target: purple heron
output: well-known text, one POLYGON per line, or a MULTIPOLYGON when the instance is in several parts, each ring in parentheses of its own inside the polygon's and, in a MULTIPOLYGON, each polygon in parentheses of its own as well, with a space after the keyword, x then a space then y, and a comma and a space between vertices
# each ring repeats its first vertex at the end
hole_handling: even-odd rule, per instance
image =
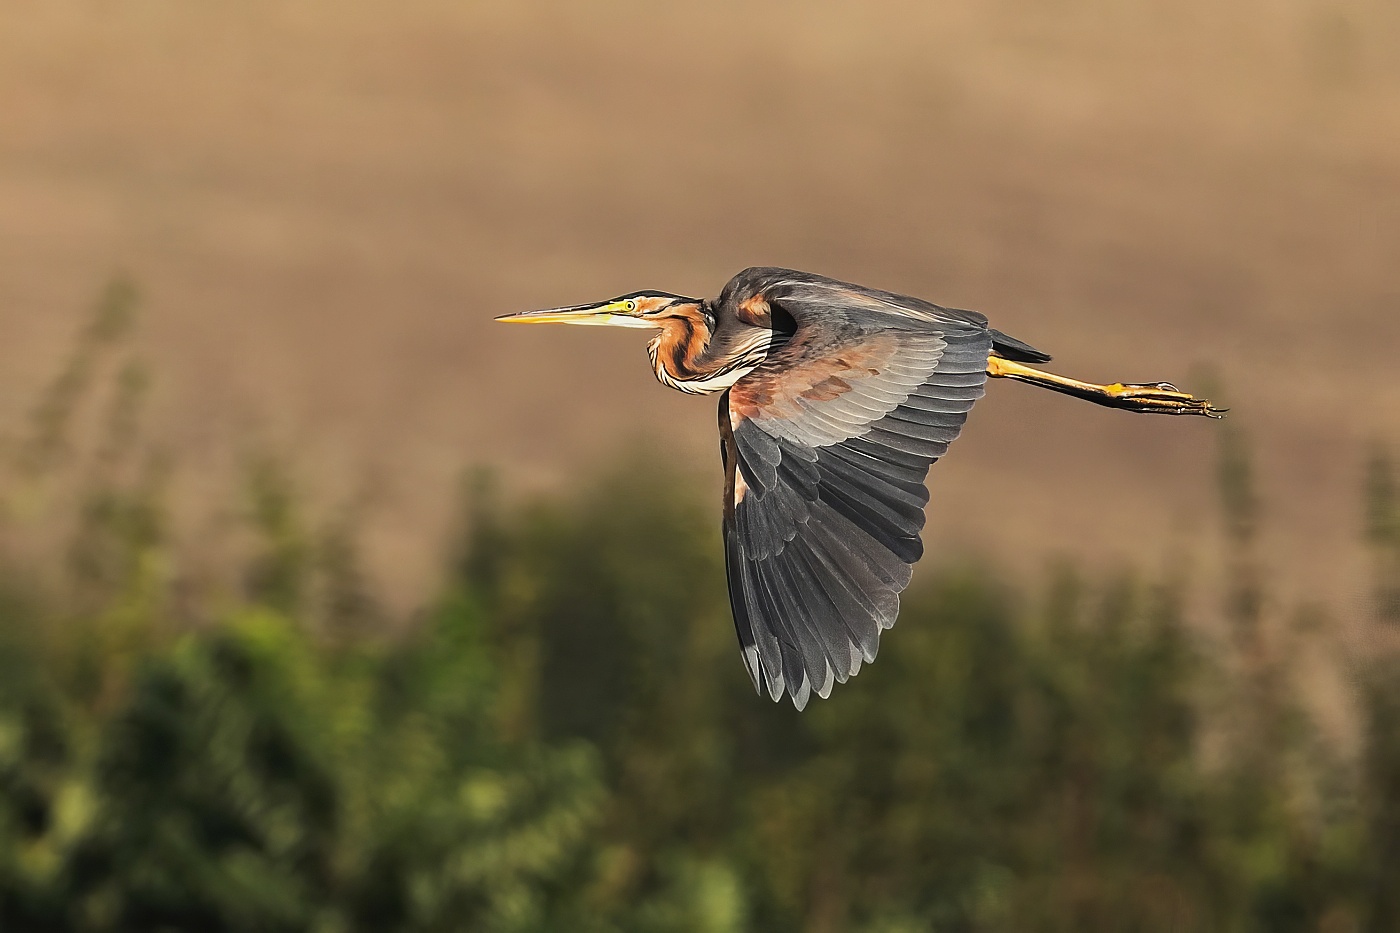
POLYGON ((945 308, 927 301, 782 268, 749 268, 730 279, 717 299, 698 299, 657 291, 637 291, 604 302, 504 315, 498 321, 621 326, 656 330, 647 348, 657 380, 691 395, 719 393, 719 428, 725 476, 723 535, 731 606, 745 666, 756 689, 777 701, 786 692, 800 711, 813 693, 823 697, 875 658, 881 631, 892 626, 922 547, 927 472, 957 436, 989 377, 1017 380, 1105 406, 1138 412, 1219 417, 1223 411, 1166 383, 1094 385, 1033 368, 1051 357, 996 330, 978 312, 945 308))

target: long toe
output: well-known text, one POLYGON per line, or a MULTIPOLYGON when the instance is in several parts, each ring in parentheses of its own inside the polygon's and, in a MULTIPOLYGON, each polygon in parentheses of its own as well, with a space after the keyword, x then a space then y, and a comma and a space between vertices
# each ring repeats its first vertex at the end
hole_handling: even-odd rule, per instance
POLYGON ((1207 399, 1200 399, 1183 392, 1164 389, 1154 386, 1126 387, 1130 390, 1120 396, 1123 407, 1140 412, 1182 415, 1193 415, 1217 418, 1223 417, 1225 409, 1215 408, 1207 399))

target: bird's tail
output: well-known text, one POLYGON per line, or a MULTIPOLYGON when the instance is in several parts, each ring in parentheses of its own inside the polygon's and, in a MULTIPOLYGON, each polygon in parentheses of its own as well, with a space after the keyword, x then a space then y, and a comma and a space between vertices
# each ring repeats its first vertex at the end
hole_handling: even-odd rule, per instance
POLYGON ((1001 356, 1009 360, 1025 363, 1043 363, 1051 360, 1051 356, 997 330, 991 328, 990 332, 993 342, 993 349, 1001 356))

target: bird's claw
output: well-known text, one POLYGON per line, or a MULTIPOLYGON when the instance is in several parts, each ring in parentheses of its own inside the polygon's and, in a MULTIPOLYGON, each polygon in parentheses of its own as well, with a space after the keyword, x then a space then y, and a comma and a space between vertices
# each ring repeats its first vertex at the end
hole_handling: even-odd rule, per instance
POLYGON ((1179 415, 1195 415, 1218 419, 1223 418, 1228 409, 1216 407, 1208 399, 1200 399, 1181 391, 1171 383, 1124 384, 1113 394, 1123 408, 1134 411, 1179 415))

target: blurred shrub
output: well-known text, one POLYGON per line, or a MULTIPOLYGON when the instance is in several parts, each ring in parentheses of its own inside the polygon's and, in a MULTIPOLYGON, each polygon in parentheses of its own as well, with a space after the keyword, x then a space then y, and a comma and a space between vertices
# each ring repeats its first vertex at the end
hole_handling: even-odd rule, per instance
MULTIPOLYGON (((418 622, 393 638, 355 556, 353 518, 316 533, 287 473, 270 460, 251 464, 242 497, 254 545, 227 577, 241 582, 236 597, 181 589, 182 558, 164 534, 164 465, 138 437, 140 384, 115 332, 93 326, 33 439, 15 446, 5 494, 9 556, 0 561, 0 929, 98 931, 969 931, 1400 930, 1400 698, 1395 664, 1372 661, 1360 696, 1365 746, 1355 759, 1332 752, 1290 697, 1290 651, 1268 647, 1258 566, 1248 549, 1265 511, 1253 495, 1246 450, 1236 435, 1221 462, 1226 523, 1249 598, 1232 597, 1219 628, 1249 637, 1204 642, 1185 623, 1186 584, 1060 571, 1042 594, 1019 590, 988 567, 926 568, 876 666, 801 715, 752 694, 734 649, 713 510, 674 467, 632 450, 625 465, 557 498, 511 504, 484 473, 467 481, 460 538, 418 622), (96 388, 104 354, 113 355, 108 428, 88 457, 62 427, 96 388), (49 523, 72 530, 65 561, 49 575, 31 572, 49 523), (78 515, 18 506, 67 481, 78 515)), ((1389 535, 1395 469, 1377 456, 1369 480, 1370 539, 1377 549, 1378 593, 1397 583, 1389 535)))
POLYGON ((1389 451, 1378 444, 1369 457, 1366 481, 1366 512, 1365 519, 1366 537, 1374 554, 1377 608, 1381 619, 1391 623, 1400 623, 1400 481, 1397 481, 1396 469, 1389 451))

